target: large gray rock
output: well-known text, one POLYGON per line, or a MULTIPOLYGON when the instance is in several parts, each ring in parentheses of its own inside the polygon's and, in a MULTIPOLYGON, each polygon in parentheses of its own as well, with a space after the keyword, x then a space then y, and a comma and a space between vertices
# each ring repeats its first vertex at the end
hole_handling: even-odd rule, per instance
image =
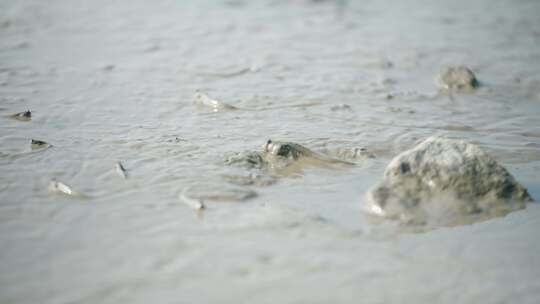
POLYGON ((451 91, 471 91, 478 87, 479 83, 476 77, 472 71, 466 67, 462 66, 449 66, 444 69, 437 78, 437 82, 440 88, 444 90, 451 91))
POLYGON ((403 152, 392 160, 385 170, 383 180, 367 193, 364 207, 369 213, 388 218, 398 220, 403 223, 437 226, 450 226, 469 223, 497 216, 502 216, 514 210, 524 208, 525 203, 532 200, 526 189, 516 181, 512 175, 479 147, 464 141, 435 137, 431 137, 410 150, 403 152))

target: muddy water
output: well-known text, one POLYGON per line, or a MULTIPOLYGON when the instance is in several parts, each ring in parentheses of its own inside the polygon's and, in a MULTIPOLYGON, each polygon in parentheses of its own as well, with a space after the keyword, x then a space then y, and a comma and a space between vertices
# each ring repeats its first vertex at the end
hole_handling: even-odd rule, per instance
POLYGON ((540 197, 540 3, 536 1, 205 1, 20 1, 0 1, 0 298, 1 303, 149 303, 329 303, 442 302, 536 303, 540 295, 540 246, 538 242, 540 206, 536 203, 505 217, 473 225, 441 229, 420 234, 402 234, 394 226, 371 224, 360 212, 363 193, 379 179, 386 164, 396 154, 428 136, 438 134, 470 140, 484 147, 528 188, 534 198, 540 197), (376 156, 343 170, 310 169, 266 187, 245 186, 259 195, 243 203, 210 203, 202 218, 177 198, 187 186, 219 188, 226 174, 246 174, 244 169, 223 165, 227 154, 260 148, 268 138, 297 142, 319 151, 335 148, 365 148, 376 156), (466 64, 476 73, 483 87, 473 94, 445 95, 438 92, 433 79, 445 64, 466 64), (213 111, 195 106, 192 99, 197 89, 236 108, 213 111), (69 196, 47 190, 51 178, 64 182, 84 196, 69 196), (33 119, 25 123, 6 116, 30 109, 33 119), (44 140, 53 146, 43 150, 31 150, 30 139, 44 140), (121 160, 129 176, 125 180, 115 172, 116 162, 121 160))

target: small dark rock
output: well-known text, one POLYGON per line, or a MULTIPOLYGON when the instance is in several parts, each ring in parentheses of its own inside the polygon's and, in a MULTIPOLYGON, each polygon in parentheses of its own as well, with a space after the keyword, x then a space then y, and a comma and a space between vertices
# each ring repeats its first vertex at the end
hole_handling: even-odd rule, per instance
POLYGON ((454 91, 471 91, 475 89, 479 86, 479 82, 474 74, 469 68, 462 66, 451 66, 447 67, 442 71, 437 80, 438 84, 443 90, 454 91))

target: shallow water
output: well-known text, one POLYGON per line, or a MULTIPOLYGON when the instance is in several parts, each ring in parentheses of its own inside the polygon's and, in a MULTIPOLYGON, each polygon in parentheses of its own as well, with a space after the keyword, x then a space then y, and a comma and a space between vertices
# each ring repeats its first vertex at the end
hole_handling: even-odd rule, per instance
POLYGON ((91 1, 0 1, 0 303, 146 303, 152 300, 162 303, 329 303, 375 303, 398 302, 425 303, 537 303, 540 296, 540 246, 536 240, 540 224, 540 206, 536 203, 508 216, 473 225, 435 230, 419 234, 402 234, 394 226, 372 224, 360 213, 363 194, 380 178, 386 164, 396 154, 428 136, 439 134, 469 140, 483 146, 539 199, 540 192, 540 1, 279 1, 91 1), (226 154, 260 148, 268 138, 297 142, 314 149, 365 147, 376 156, 346 170, 306 169, 302 176, 284 178, 267 187, 248 187, 259 195, 243 203, 211 203, 201 218, 177 197, 185 187, 223 182, 222 175, 247 173, 242 169, 223 165, 226 154), (471 66, 483 86, 473 94, 441 95, 433 79, 446 63, 471 66), (213 112, 198 108, 192 103, 196 89, 239 109, 213 112), (53 177, 69 185, 85 196, 71 197, 50 193, 46 188, 53 177), (25 123, 6 116, 31 108, 33 119, 25 123), (40 151, 30 150, 30 138, 48 141, 53 147, 40 151), (130 176, 126 181, 115 173, 114 165, 120 159, 130 176))

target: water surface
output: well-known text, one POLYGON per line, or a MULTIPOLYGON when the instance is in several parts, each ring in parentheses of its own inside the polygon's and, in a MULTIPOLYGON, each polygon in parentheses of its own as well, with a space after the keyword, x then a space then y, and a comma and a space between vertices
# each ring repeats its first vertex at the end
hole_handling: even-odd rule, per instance
POLYGON ((410 302, 415 303, 537 303, 540 296, 540 246, 536 240, 540 225, 540 206, 536 203, 505 217, 467 226, 440 229, 420 234, 401 234, 397 228, 370 224, 361 213, 362 195, 379 179, 390 158, 428 136, 439 135, 469 140, 482 146, 523 183, 537 200, 540 195, 540 3, 536 1, 277 1, 112 1, 0 1, 0 302, 5 303, 179 303, 358 303, 410 302), (259 197, 239 204, 210 204, 202 219, 177 198, 186 186, 223 182, 221 176, 246 172, 223 164, 226 154, 259 149, 269 138, 297 142, 316 150, 338 147, 365 148, 376 155, 351 169, 334 171, 312 168, 299 177, 282 179, 267 188, 250 187, 259 197), (438 92, 434 80, 438 72, 447 64, 464 64, 476 73, 483 86, 473 94, 444 95, 438 92), (198 89, 239 109, 214 113, 197 108, 192 100, 198 89), (54 177, 91 197, 73 198, 49 193, 46 186, 54 177), (30 151, 30 138, 45 140, 54 146, 44 151, 30 151), (5 116, 31 108, 31 122, 16 121, 5 116), (114 173, 114 163, 120 159, 128 170, 130 178, 123 180, 114 173))

